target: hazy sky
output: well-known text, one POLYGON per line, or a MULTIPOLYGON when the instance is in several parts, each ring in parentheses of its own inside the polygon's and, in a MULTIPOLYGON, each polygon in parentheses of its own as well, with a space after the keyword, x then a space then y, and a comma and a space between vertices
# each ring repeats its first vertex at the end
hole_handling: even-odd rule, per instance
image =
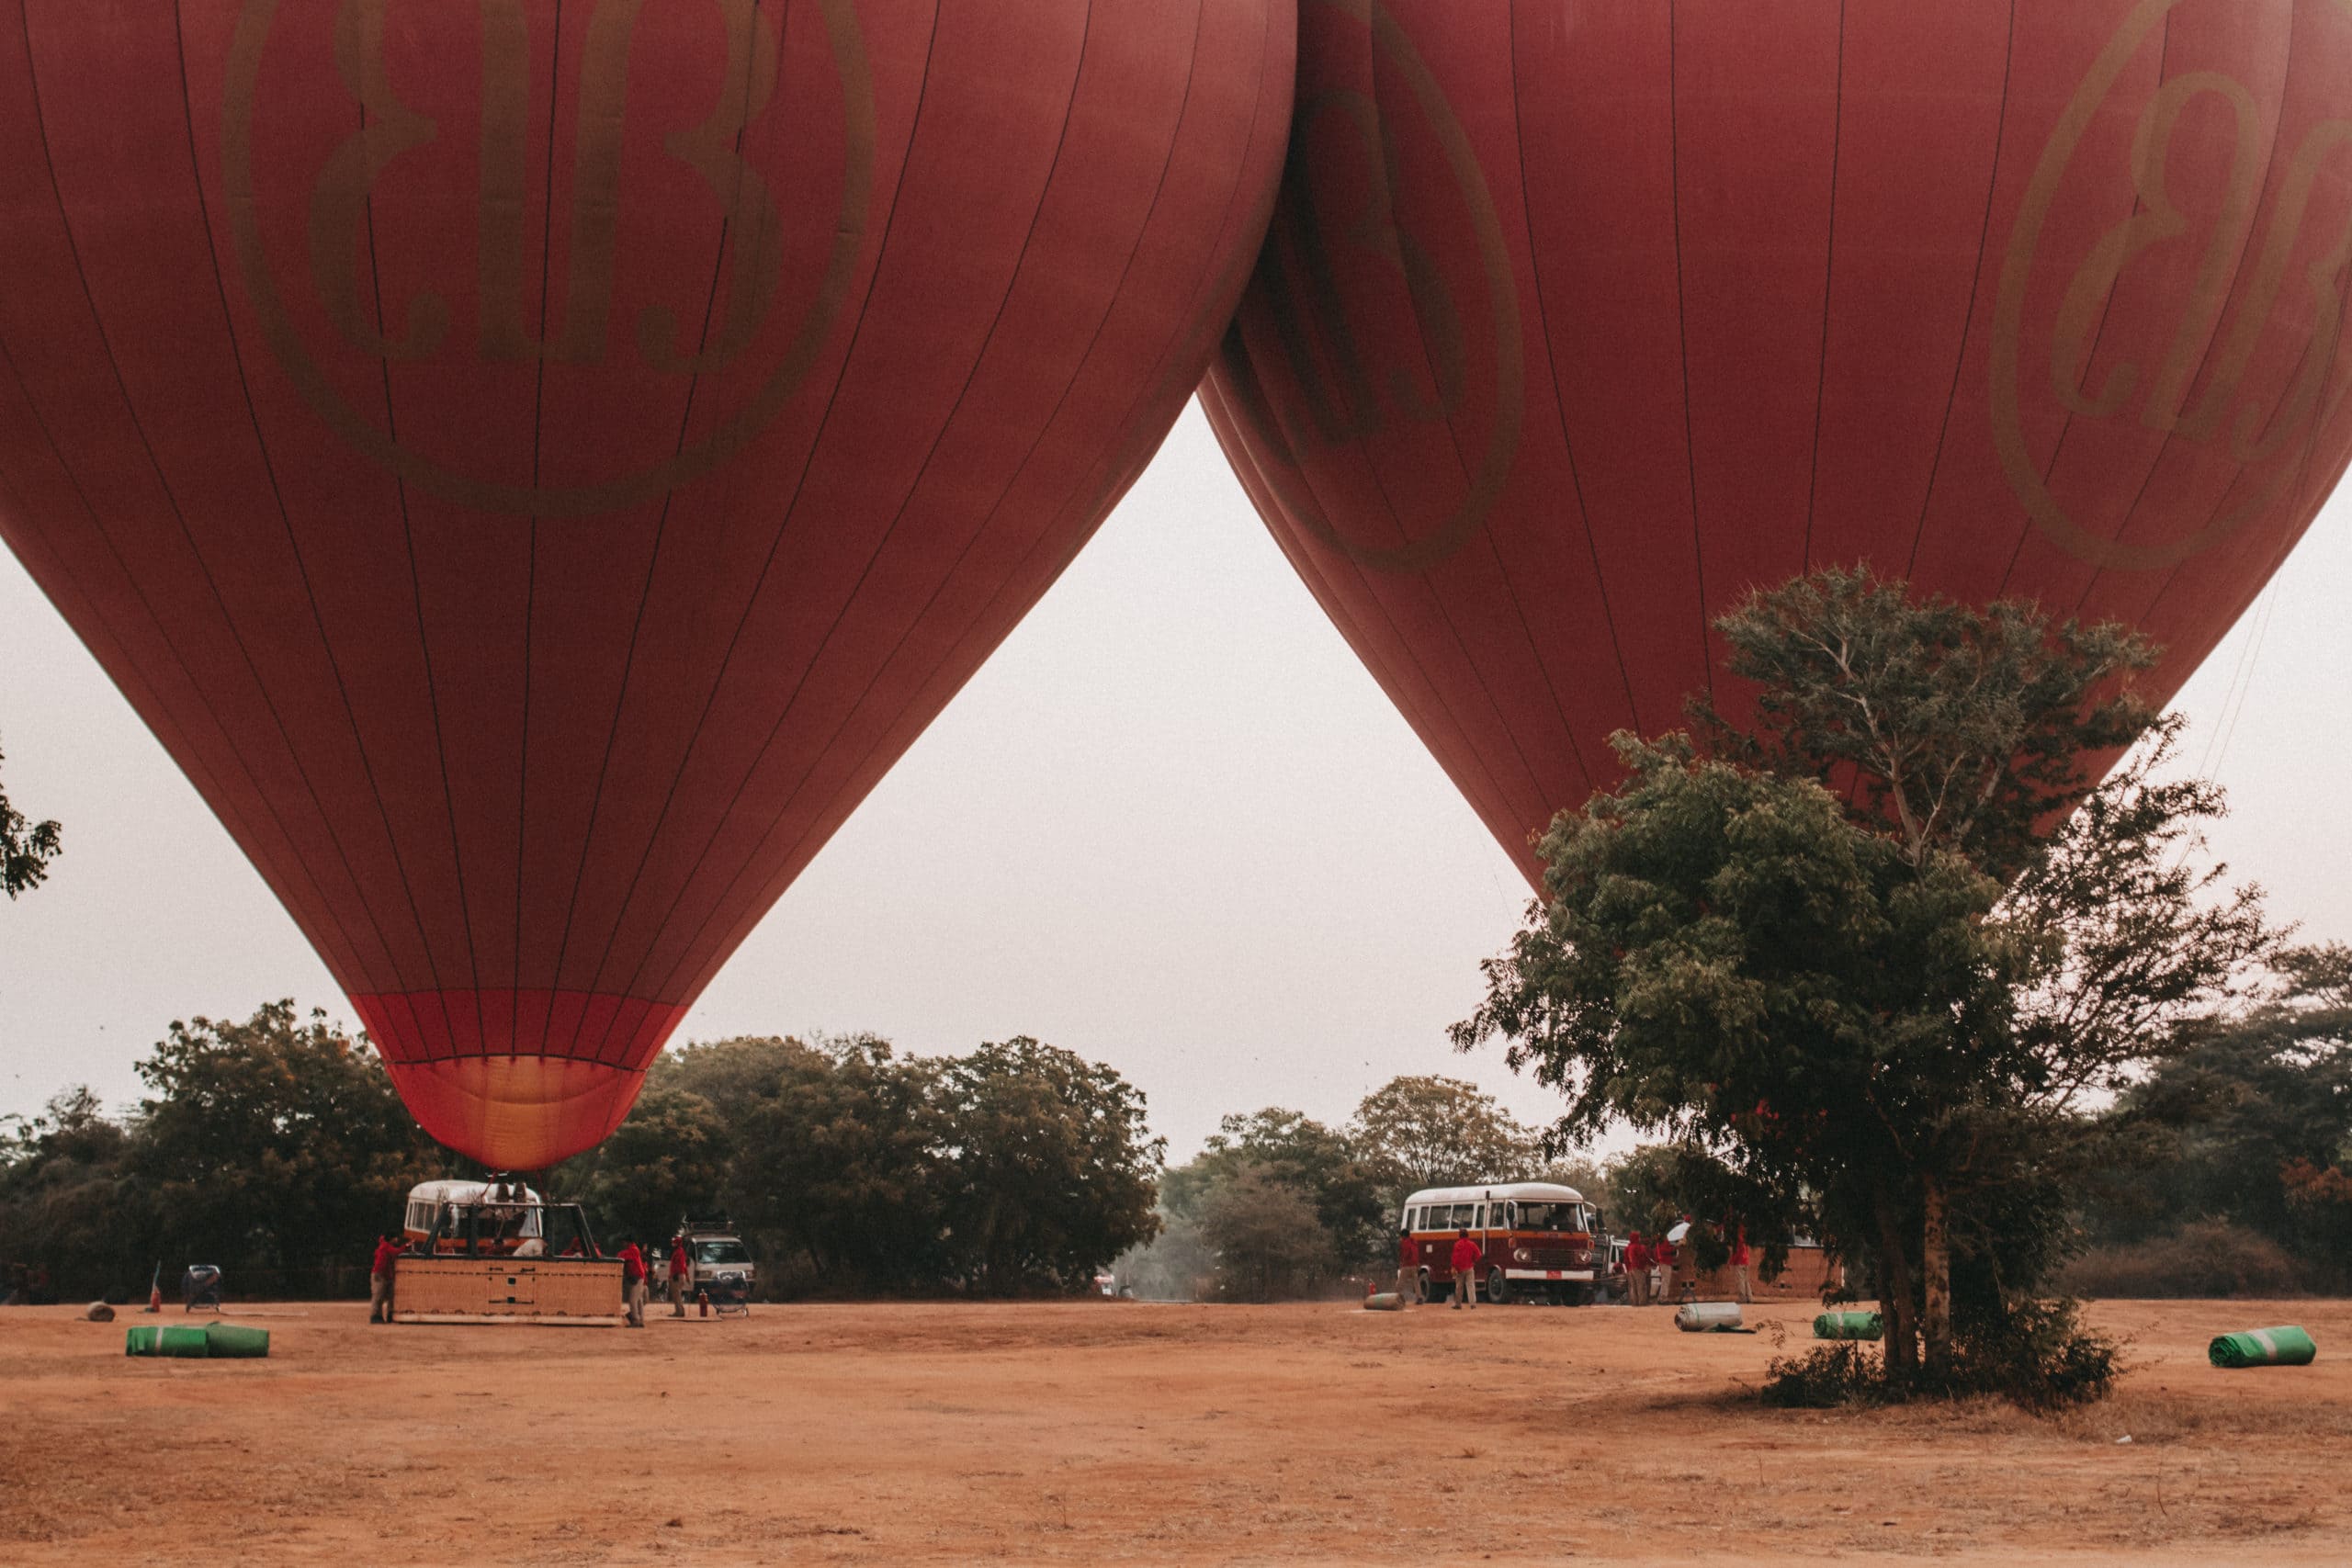
MULTIPOLYGON (((1273 547, 1194 412, 1188 412, 1157 463, 1069 572, 792 888, 688 1016, 680 1036, 872 1029, 919 1053, 953 1052, 1023 1032, 1114 1065, 1148 1094, 1152 1122, 1181 1159, 1229 1111, 1279 1103, 1340 1121, 1364 1093, 1398 1073, 1442 1072, 1477 1079, 1529 1122, 1548 1120, 1549 1095, 1504 1069, 1497 1051, 1455 1056, 1442 1033, 1479 996, 1478 961, 1505 943, 1527 899, 1525 885, 1327 622, 1273 547)), ((351 1017, 322 966, 194 791, 5 550, 0 552, 0 774, 19 808, 64 821, 67 851, 44 889, 0 910, 0 1114, 32 1111, 65 1084, 87 1081, 112 1103, 137 1099, 133 1065, 175 1016, 243 1016, 285 995, 351 1017)), ((2256 608, 2183 694, 2193 763, 2212 753, 2236 808, 2216 848, 2312 936, 2352 940, 2352 819, 2343 795, 2352 752, 2352 501, 2338 498, 2256 608)))

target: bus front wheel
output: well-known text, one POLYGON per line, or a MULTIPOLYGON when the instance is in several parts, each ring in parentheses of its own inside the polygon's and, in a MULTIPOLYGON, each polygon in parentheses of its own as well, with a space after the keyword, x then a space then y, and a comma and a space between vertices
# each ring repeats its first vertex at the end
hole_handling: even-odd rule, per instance
POLYGON ((1502 1304, 1509 1303, 1510 1284, 1503 1269, 1497 1268, 1490 1270, 1487 1283, 1487 1299, 1490 1303, 1502 1304))

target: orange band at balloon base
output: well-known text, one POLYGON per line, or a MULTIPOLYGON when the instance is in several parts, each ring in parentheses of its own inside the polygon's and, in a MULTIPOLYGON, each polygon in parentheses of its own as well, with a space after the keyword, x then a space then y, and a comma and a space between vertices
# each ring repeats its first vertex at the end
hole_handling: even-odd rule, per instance
POLYGON ((580 992, 487 990, 364 995, 352 997, 403 1100, 426 1131, 441 1143, 499 1170, 537 1170, 593 1146, 617 1127, 638 1098, 648 1066, 683 1017, 683 1006, 580 992))

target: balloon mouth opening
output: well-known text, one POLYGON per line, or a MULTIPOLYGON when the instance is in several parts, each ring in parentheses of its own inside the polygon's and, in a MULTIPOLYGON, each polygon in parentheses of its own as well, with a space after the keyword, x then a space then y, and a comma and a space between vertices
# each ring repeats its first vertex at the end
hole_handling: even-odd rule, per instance
POLYGON ((423 1063, 386 1063, 395 1086, 419 1123, 438 1142, 496 1170, 538 1170, 594 1146, 620 1125, 643 1085, 643 1070, 548 1055, 502 1055, 450 1058, 423 1063))

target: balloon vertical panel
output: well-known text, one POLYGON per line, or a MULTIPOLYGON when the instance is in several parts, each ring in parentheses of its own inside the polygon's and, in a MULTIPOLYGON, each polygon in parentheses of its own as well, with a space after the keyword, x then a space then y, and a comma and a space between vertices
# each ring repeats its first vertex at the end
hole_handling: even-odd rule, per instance
POLYGON ((1297 136, 1266 253, 1204 394, 1214 424, 1287 556, 1507 850, 1536 878, 1531 834, 1613 777, 1607 736, 1673 727, 1694 692, 1739 709, 1709 623, 1748 592, 1819 565, 1860 563, 1969 602, 2028 595, 2056 615, 2120 618, 2166 646, 2146 694, 2168 699, 2261 590, 2352 460, 2352 362, 2343 333, 2352 265, 2352 0, 1516 0, 1474 8, 1432 0, 1305 0, 1297 136))
POLYGON ((1081 547, 1173 423, 1245 282, 1271 208, 1290 120, 1296 21, 1290 0, 481 0, 476 6, 209 0, 145 8, 17 0, 0 29, 0 532, 222 818, 349 992, 412 1107, 435 1136, 497 1167, 534 1168, 594 1144, 628 1111, 647 1065, 729 953, 1081 547))

